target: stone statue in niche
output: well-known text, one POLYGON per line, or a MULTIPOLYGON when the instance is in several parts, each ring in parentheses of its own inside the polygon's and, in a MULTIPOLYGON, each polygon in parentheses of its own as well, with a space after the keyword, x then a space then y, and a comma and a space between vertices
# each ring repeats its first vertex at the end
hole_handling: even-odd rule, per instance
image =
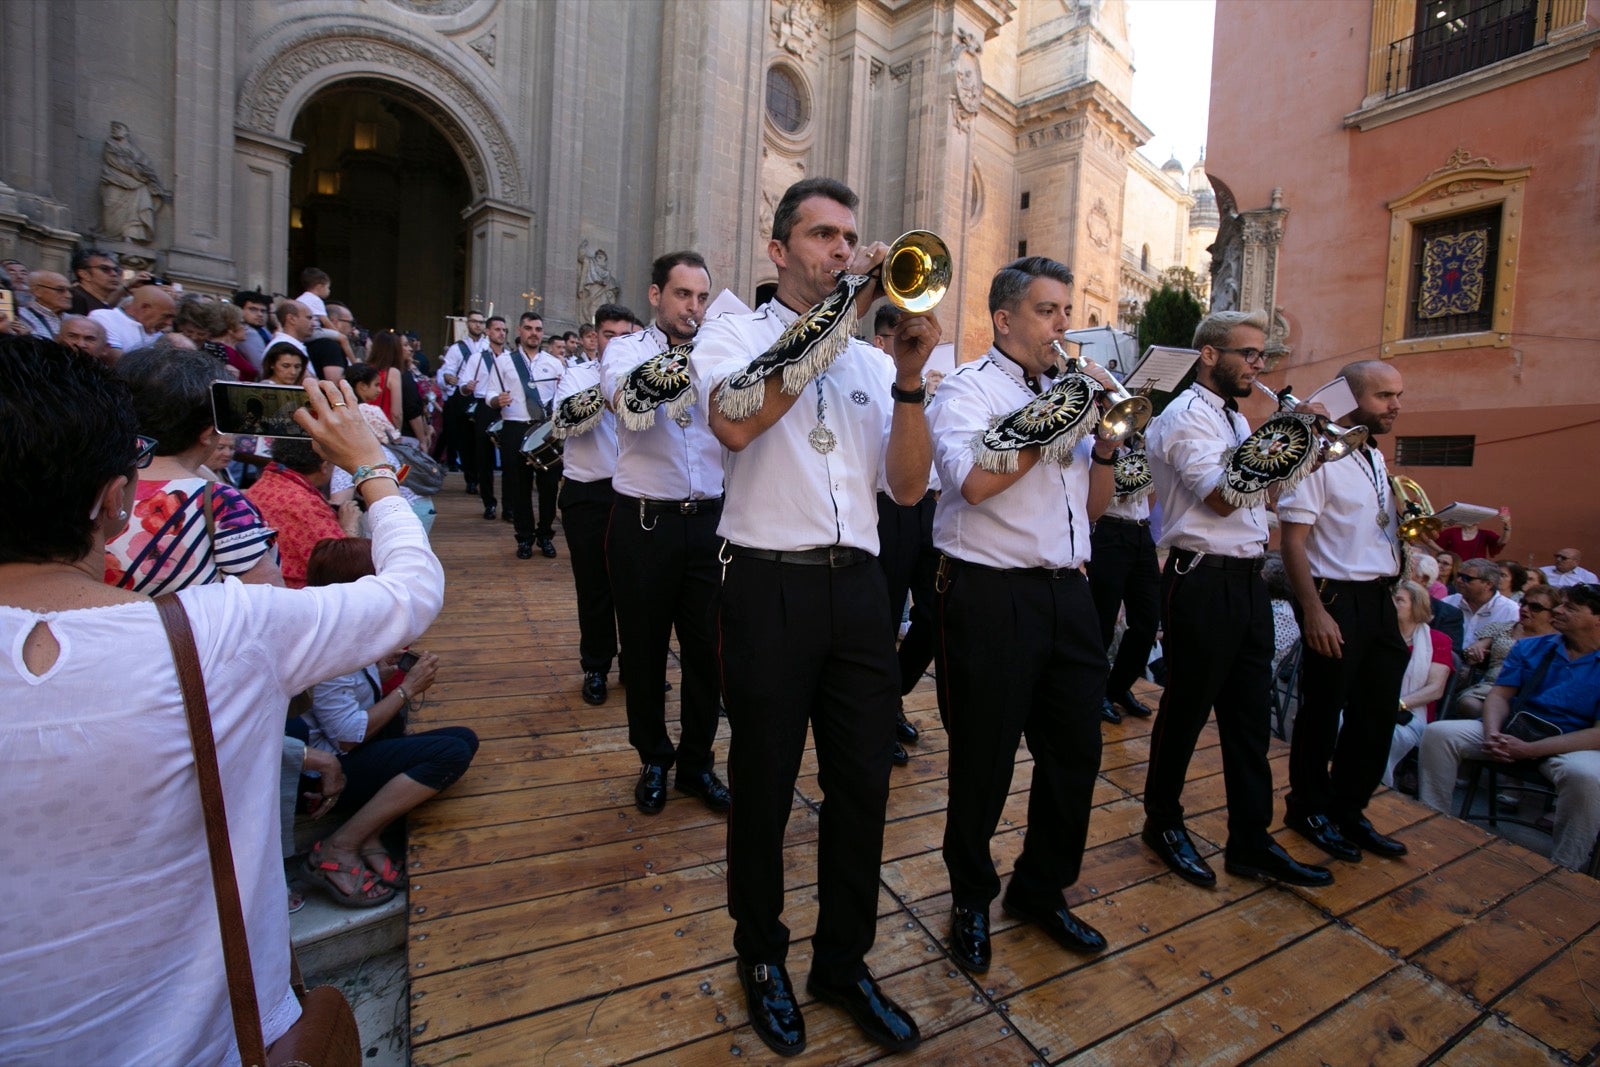
POLYGON ((578 284, 577 288, 578 318, 579 323, 593 323, 595 314, 602 304, 616 302, 620 296, 620 282, 609 270, 607 252, 603 249, 595 249, 591 254, 588 239, 584 238, 580 243, 578 251, 578 284))
POLYGON ((128 126, 120 121, 113 121, 110 126, 110 135, 104 145, 100 181, 101 207, 101 234, 105 237, 147 244, 154 239, 157 201, 171 199, 171 194, 163 188, 152 163, 131 139, 128 126))

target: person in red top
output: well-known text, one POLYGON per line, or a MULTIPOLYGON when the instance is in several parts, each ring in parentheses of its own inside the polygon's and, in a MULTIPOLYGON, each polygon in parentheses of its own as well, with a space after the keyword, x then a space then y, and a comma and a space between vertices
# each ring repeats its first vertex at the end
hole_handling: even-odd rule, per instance
POLYGON ((291 438, 275 438, 270 449, 273 460, 246 493, 268 525, 277 530, 281 572, 286 586, 297 589, 305 587, 307 563, 312 550, 320 540, 355 535, 359 512, 352 500, 336 513, 323 495, 332 477, 332 467, 315 452, 308 441, 291 438))
POLYGON ((1498 516, 1503 526, 1503 533, 1498 535, 1492 532, 1480 529, 1477 524, 1442 529, 1434 538, 1435 550, 1453 552, 1462 560, 1497 557, 1509 542, 1512 533, 1510 512, 1508 508, 1501 508, 1498 516))

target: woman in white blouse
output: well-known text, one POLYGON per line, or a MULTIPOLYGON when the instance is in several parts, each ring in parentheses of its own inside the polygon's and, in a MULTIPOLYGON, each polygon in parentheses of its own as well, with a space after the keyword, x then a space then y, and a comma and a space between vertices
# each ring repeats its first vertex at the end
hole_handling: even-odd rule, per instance
MULTIPOLYGON (((17 502, 0 531, 0 794, 0 895, 8 909, 0 930, 0 1063, 238 1063, 193 760, 176 671, 156 609, 148 598, 103 582, 105 544, 126 527, 148 442, 138 441, 127 388, 98 364, 50 341, 0 339, 0 495, 17 502)), ((360 484, 373 531, 376 578, 324 589, 292 590, 231 580, 187 588, 178 595, 192 623, 210 705, 264 1037, 269 1044, 286 1032, 301 1010, 289 984, 289 924, 279 852, 278 781, 284 708, 290 697, 322 679, 360 666, 420 635, 442 604, 443 572, 388 473, 378 470, 360 484)), ((296 416, 328 459, 353 470, 383 461, 348 388, 312 382, 309 407, 296 416)))

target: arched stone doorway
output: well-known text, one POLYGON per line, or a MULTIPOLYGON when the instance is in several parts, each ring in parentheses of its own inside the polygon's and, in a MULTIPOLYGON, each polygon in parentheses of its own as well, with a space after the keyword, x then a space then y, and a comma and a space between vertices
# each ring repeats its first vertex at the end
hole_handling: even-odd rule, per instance
POLYGON ((422 338, 425 352, 438 353, 448 341, 445 316, 464 312, 469 301, 467 260, 468 230, 462 214, 472 200, 469 177, 456 150, 436 126, 384 81, 349 79, 325 88, 304 105, 293 121, 292 138, 304 147, 291 166, 287 277, 282 282, 287 293, 299 292, 298 277, 302 268, 315 265, 332 275, 334 299, 349 305, 360 323, 371 329, 415 330, 422 338))

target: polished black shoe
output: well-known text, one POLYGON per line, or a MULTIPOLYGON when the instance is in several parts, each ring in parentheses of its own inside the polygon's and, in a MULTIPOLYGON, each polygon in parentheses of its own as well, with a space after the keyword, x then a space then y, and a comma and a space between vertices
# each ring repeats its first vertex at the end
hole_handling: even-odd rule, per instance
POLYGON ((642 768, 639 780, 634 792, 636 806, 639 811, 648 814, 657 814, 663 809, 666 799, 666 768, 656 765, 646 764, 642 768))
POLYGON ((1153 715, 1153 709, 1136 698, 1130 689, 1111 702, 1124 714, 1139 718, 1147 718, 1153 715))
POLYGON ((531 543, 525 542, 518 542, 516 552, 517 559, 527 560, 532 558, 533 552, 533 547, 531 543))
POLYGON ((1359 861, 1361 854, 1360 849, 1353 843, 1345 839, 1336 825, 1325 815, 1309 815, 1286 818, 1285 825, 1292 830, 1333 857, 1348 861, 1359 861))
POLYGON ((1141 835, 1142 840, 1172 871, 1188 882, 1206 888, 1215 887, 1216 874, 1201 857, 1183 828, 1160 830, 1146 823, 1141 835))
POLYGON ((465 491, 468 495, 478 495, 479 491, 479 487, 474 483, 468 482, 465 491))
POLYGON ((1378 833, 1366 817, 1359 817, 1355 820, 1342 823, 1340 829, 1345 840, 1363 850, 1385 858, 1397 858, 1408 854, 1407 846, 1398 840, 1378 833))
POLYGON ((722 813, 727 812, 731 806, 731 795, 726 786, 713 771, 707 770, 696 774, 686 775, 680 773, 675 780, 675 788, 682 792, 698 798, 713 812, 722 813))
POLYGON ((919 739, 919 732, 915 726, 909 722, 902 708, 897 714, 896 737, 903 744, 916 744, 919 739))
POLYGON ((583 700, 588 704, 596 706, 603 705, 607 698, 607 690, 606 673, 599 671, 591 671, 585 673, 584 681, 581 692, 583 700))
POLYGON ((1242 877, 1308 887, 1324 887, 1332 884, 1335 878, 1326 868, 1300 863, 1274 842, 1262 848, 1239 852, 1228 851, 1225 856, 1225 868, 1228 873, 1242 877))
POLYGON ((749 1018, 756 1035, 775 1053, 782 1056, 792 1056, 804 1050, 806 1043, 804 1020, 795 998, 793 988, 785 969, 781 964, 751 964, 739 959, 735 965, 745 996, 749 1018))
POLYGON ((950 939, 950 949, 952 957, 963 969, 971 973, 984 973, 989 969, 991 961, 991 943, 987 911, 955 906, 952 911, 950 939))
POLYGON ((1059 897, 1053 907, 1049 902, 1039 906, 1008 893, 1002 901, 1003 910, 1010 916, 1039 927, 1060 945, 1074 952, 1095 953, 1102 951, 1106 946, 1105 938, 1095 929, 1072 914, 1059 897))
POLYGON ((1122 716, 1113 704, 1109 699, 1103 699, 1100 709, 1100 717, 1104 722, 1112 724, 1119 724, 1123 721, 1122 716))
POLYGON ((847 985, 836 985, 822 981, 813 973, 808 979, 806 990, 817 1000, 841 1008, 849 1014, 869 1039, 892 1051, 906 1051, 916 1048, 921 1042, 920 1030, 910 1015, 883 992, 876 981, 868 974, 847 985))
POLYGON ((542 553, 546 558, 555 558, 557 554, 552 538, 546 537, 540 538, 537 542, 542 553))
POLYGON ((493 520, 496 516, 497 512, 496 505, 491 504, 484 507, 483 516, 484 520, 493 520))
POLYGON ((909 753, 897 739, 891 751, 891 762, 893 766, 906 766, 909 762, 909 753))

